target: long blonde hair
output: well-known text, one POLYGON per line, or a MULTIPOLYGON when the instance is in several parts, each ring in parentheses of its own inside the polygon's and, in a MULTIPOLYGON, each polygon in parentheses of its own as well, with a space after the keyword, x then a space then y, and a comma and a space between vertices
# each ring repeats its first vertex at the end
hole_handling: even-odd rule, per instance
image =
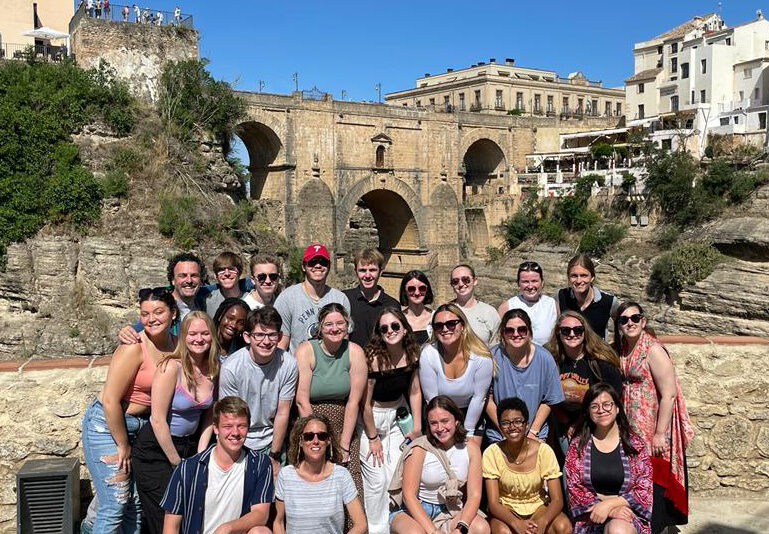
MULTIPOLYGON (((449 302, 438 307, 433 314, 432 323, 434 323, 438 313, 446 311, 458 316, 463 326, 460 336, 460 345, 463 357, 467 362, 471 353, 482 356, 491 358, 491 354, 486 345, 475 333, 469 323, 466 316, 459 307, 454 303, 449 302)), ((433 326, 432 342, 438 340, 433 326)), ((438 343, 439 353, 442 346, 438 343)))
POLYGON ((602 380, 602 377, 597 360, 603 360, 619 370, 620 366, 620 361, 615 351, 599 336, 594 331, 584 316, 577 312, 572 310, 566 310, 559 315, 551 338, 545 347, 554 357, 559 367, 566 357, 565 349, 559 334, 559 328, 562 322, 566 318, 573 318, 579 321, 584 328, 583 347, 584 356, 594 374, 602 380))
POLYGON ((208 369, 208 376, 211 380, 215 380, 219 372, 220 363, 219 359, 220 349, 218 341, 217 331, 210 317, 204 311, 191 311, 186 315, 181 324, 179 336, 176 348, 173 352, 165 355, 159 362, 158 367, 163 366, 164 370, 170 360, 177 360, 180 362, 185 382, 190 393, 195 391, 196 382, 192 358, 189 350, 186 344, 186 336, 189 330, 191 322, 197 319, 203 320, 206 324, 211 334, 211 345, 208 351, 207 363, 208 369))

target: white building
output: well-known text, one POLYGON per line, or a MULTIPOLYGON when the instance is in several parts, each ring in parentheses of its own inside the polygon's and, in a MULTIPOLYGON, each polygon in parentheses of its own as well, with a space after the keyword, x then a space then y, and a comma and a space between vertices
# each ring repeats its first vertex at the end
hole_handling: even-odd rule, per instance
POLYGON ((703 156, 709 134, 739 135, 747 142, 767 146, 767 113, 769 105, 769 22, 759 10, 755 20, 729 28, 717 13, 697 16, 674 28, 649 40, 634 44, 634 74, 626 79, 627 123, 629 127, 648 126, 652 140, 664 148, 677 148, 682 143, 697 156, 703 156))

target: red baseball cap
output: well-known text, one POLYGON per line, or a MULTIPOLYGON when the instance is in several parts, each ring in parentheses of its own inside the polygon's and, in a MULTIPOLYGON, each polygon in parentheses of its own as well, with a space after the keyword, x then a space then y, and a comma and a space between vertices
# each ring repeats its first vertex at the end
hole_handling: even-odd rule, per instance
POLYGON ((303 253, 302 260, 303 262, 307 262, 313 258, 320 256, 330 261, 331 258, 328 250, 323 244, 317 243, 312 243, 306 247, 303 253))

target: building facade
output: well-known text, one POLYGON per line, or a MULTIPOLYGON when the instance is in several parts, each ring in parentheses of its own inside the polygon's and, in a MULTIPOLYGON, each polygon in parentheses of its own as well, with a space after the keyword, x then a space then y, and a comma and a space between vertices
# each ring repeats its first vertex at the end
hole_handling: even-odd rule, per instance
POLYGON ((767 113, 769 101, 769 22, 759 10, 754 20, 729 28, 717 13, 712 13, 695 17, 651 39, 634 44, 634 74, 626 79, 627 118, 629 127, 654 125, 651 129, 652 139, 663 147, 676 149, 682 144, 699 156, 703 155, 709 134, 737 135, 752 143, 766 145, 767 113))
POLYGON ((451 69, 436 75, 427 74, 416 81, 416 87, 387 94, 385 98, 388 103, 408 107, 426 108, 438 111, 471 111, 498 114, 518 114, 567 117, 620 116, 624 114, 625 98, 623 88, 607 88, 599 81, 590 81, 580 72, 570 73, 567 78, 562 78, 554 71, 518 66, 509 58, 503 63, 497 63, 493 57, 488 63, 480 62, 469 67, 457 70, 451 69))
POLYGON ((2 16, 0 16, 0 49, 3 57, 11 57, 15 51, 24 49, 24 47, 37 44, 34 37, 21 35, 25 32, 44 26, 66 33, 68 32, 68 24, 74 13, 74 2, 70 0, 38 0, 34 2, 27 0, 2 0, 2 16))

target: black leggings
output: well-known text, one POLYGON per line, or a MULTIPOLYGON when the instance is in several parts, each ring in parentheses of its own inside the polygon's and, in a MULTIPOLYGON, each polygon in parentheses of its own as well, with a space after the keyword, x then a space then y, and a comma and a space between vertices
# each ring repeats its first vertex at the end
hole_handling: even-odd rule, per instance
MULTIPOLYGON (((168 460, 157 440, 151 425, 147 424, 142 428, 137 437, 132 450, 132 468, 141 505, 141 528, 142 534, 162 534, 165 512, 160 505, 174 468, 168 460)), ((180 437, 171 436, 177 452, 182 459, 196 454, 197 440, 195 435, 180 437)))

